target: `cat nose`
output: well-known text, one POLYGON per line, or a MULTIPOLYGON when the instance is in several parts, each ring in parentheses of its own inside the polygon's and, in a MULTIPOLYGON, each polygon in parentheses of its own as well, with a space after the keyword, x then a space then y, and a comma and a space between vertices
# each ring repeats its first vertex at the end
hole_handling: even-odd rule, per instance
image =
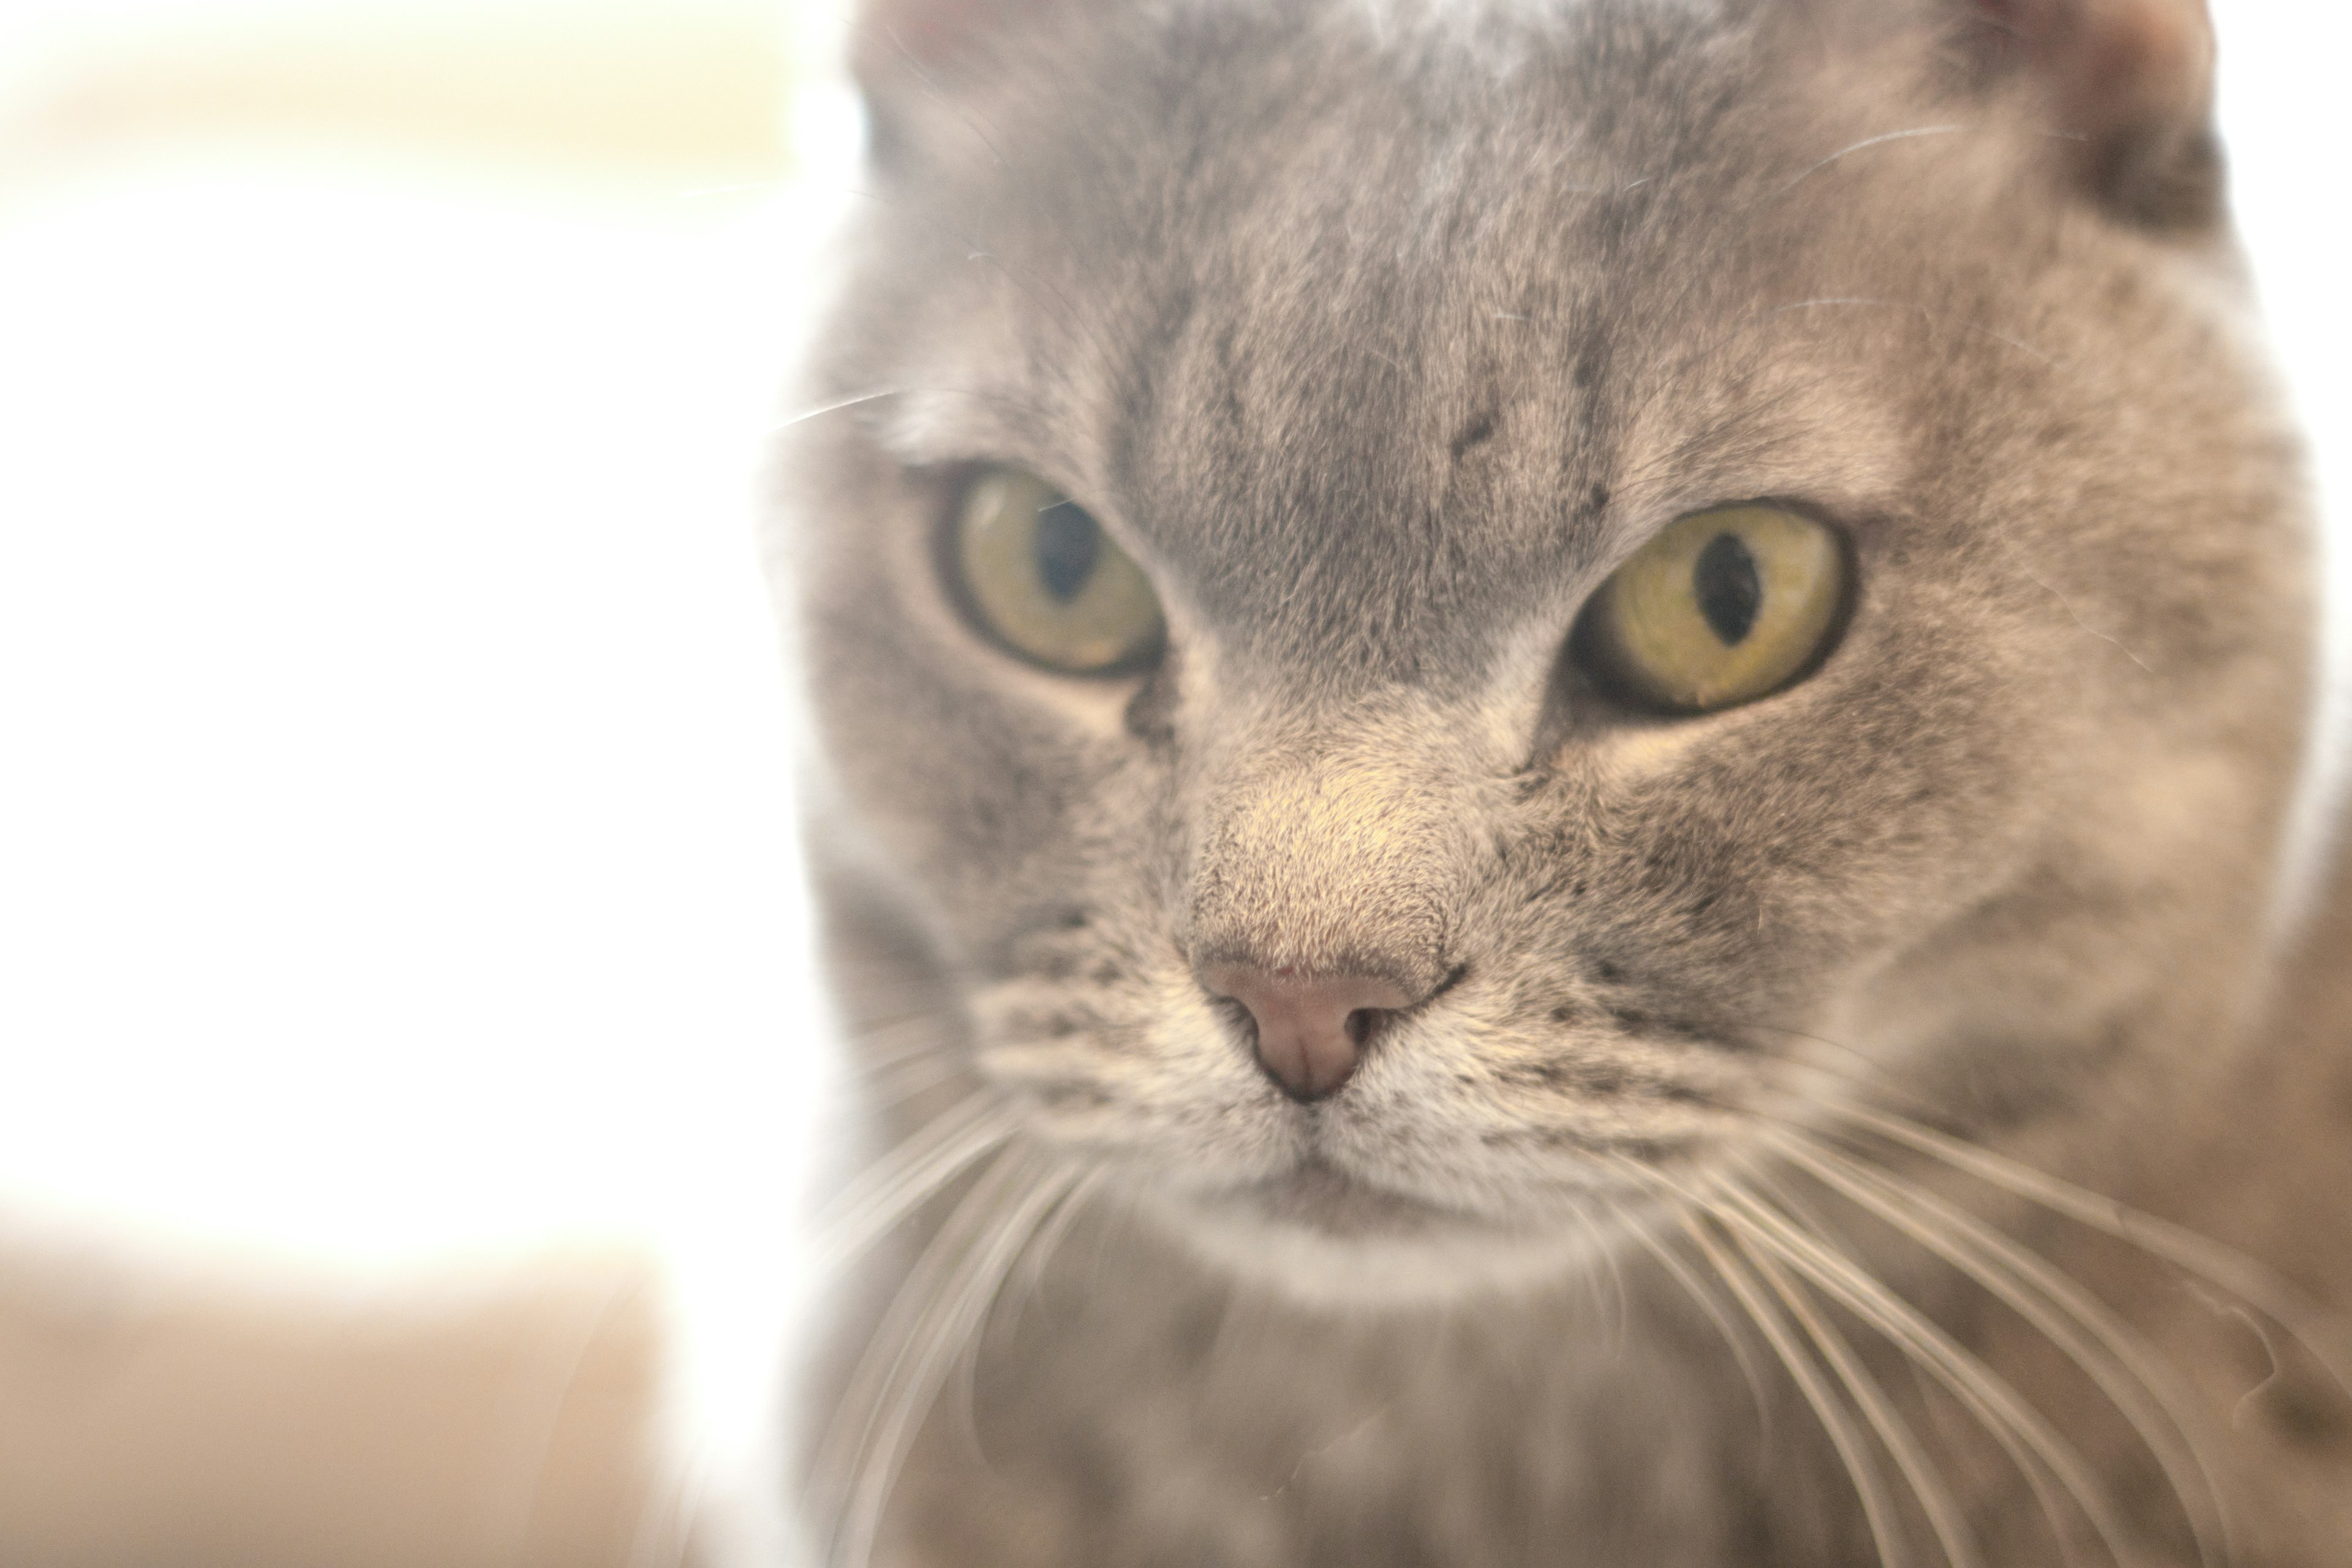
POLYGON ((1199 981, 1214 994, 1239 1002, 1249 1013, 1255 1026, 1257 1058, 1267 1073, 1294 1099, 1309 1102, 1328 1097, 1352 1077, 1364 1044, 1380 1014, 1411 1005, 1413 999, 1398 983, 1377 975, 1349 974, 1307 976, 1287 968, 1269 970, 1242 963, 1216 963, 1199 970, 1199 981))

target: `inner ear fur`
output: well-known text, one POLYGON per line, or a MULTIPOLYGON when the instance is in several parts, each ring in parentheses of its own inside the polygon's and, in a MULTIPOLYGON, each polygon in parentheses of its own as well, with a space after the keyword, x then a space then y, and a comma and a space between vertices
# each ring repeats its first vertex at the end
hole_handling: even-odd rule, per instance
POLYGON ((2211 123, 2214 42, 2206 0, 1956 0, 1967 67, 1981 89, 2028 93, 2045 115, 2070 173, 2097 198, 2127 220, 2164 228, 2200 227, 2218 219, 2221 209, 2221 159, 2211 123))

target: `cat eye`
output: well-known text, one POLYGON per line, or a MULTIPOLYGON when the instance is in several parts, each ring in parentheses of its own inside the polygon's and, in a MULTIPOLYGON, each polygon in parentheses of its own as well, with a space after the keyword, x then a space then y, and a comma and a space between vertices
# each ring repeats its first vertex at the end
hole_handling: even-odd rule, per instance
POLYGON ((1617 570, 1588 604, 1574 636, 1576 654, 1605 690, 1639 706, 1684 715, 1718 710, 1769 695, 1812 668, 1836 638, 1849 595, 1850 566, 1842 539, 1826 525, 1789 510, 1747 503, 1694 513, 1671 523, 1617 570))
POLYGON ((986 632, 1016 654, 1054 670, 1087 676, 1125 673, 1150 662, 1164 640, 1164 624, 1157 596, 1140 567, 1107 535, 1093 517, 1032 474, 1005 466, 982 468, 966 482, 952 515, 948 565, 969 612, 986 632))

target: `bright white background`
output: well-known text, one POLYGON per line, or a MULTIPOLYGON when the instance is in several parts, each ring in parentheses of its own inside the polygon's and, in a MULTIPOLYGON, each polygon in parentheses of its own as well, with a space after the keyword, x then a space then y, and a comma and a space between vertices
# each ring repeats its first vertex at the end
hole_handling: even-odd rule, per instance
MULTIPOLYGON (((840 183, 841 101, 820 91, 802 101, 803 186, 529 174, 237 138, 64 153, 26 124, 47 89, 201 29, 428 13, 386 0, 0 0, 0 1226, 298 1272, 399 1268, 567 1242, 643 1242, 672 1259, 706 1361, 750 1365, 791 1288, 785 1229, 811 1103, 808 1045, 817 1028, 792 842, 790 702, 751 542, 761 432, 776 420, 803 252, 840 183)), ((2352 496, 2342 72, 2352 33, 2337 7, 2221 0, 2224 115, 2265 305, 2336 496, 2352 496)), ((776 11, 777 28, 823 33, 827 16, 776 11)), ((488 8, 545 19, 548 0, 488 8)))
POLYGON ((643 168, 484 118, 467 145, 416 147, 404 125, 297 101, 290 128, 216 112, 208 79, 249 99, 328 68, 359 99, 456 91, 439 61, 566 50, 587 91, 609 87, 643 34, 708 37, 678 68, 730 77, 730 50, 785 52, 812 20, 740 0, 485 0, 476 6, 376 0, 0 0, 0 1244, 104 1252, 182 1276, 306 1289, 461 1279, 551 1250, 650 1249, 686 1325, 694 1419, 722 1453, 746 1448, 772 1418, 763 1373, 789 1302, 799 1168, 811 1142, 816 1005, 793 837, 791 694, 753 541, 766 432, 778 419, 805 252, 827 222, 855 119, 840 91, 774 89, 772 149, 726 144, 727 127, 643 168))

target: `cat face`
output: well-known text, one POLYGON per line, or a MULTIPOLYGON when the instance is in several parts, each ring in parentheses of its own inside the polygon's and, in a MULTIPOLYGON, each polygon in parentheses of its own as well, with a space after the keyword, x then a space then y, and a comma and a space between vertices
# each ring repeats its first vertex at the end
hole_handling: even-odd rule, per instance
POLYGON ((957 988, 973 1069, 1037 1142, 1103 1169, 1246 1265, 1301 1279, 1429 1279, 1436 1253, 1505 1268, 1585 1244, 1583 1223, 1867 1091, 1978 1128, 2101 1089, 2138 1020, 2228 1008, 2261 927, 2280 799, 2296 758, 2304 639, 2292 443, 2265 416, 2195 117, 2135 76, 2136 110, 2067 119, 2060 71, 1959 71, 1944 16, 1646 4, 1436 9, 1193 5, 1114 10, 971 4, 972 34, 940 58, 868 60, 879 171, 810 401, 840 407, 795 431, 793 544, 810 663, 840 801, 957 988), (1652 682, 1601 642, 1640 573, 1728 648, 1795 616, 1787 653, 1745 686, 1652 682), (1782 578, 1782 534, 1811 552, 1818 602, 1782 578))

